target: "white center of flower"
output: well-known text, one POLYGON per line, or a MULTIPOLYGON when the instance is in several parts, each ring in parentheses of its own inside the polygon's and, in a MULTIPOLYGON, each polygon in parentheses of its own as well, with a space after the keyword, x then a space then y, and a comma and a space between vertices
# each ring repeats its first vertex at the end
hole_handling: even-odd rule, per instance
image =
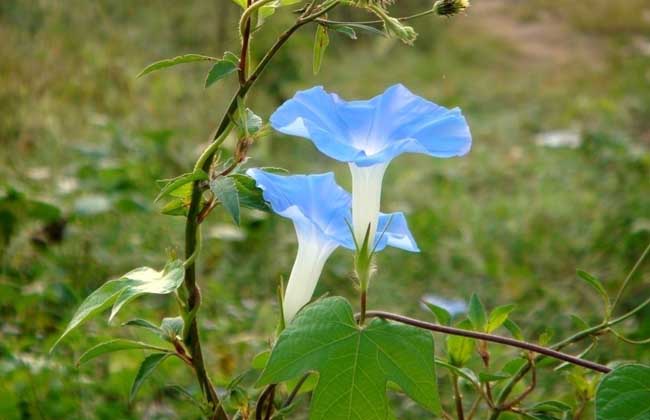
POLYGON ((364 240, 368 226, 370 226, 369 239, 369 247, 373 247, 376 231, 380 208, 381 192, 383 176, 389 163, 383 163, 365 167, 360 167, 353 163, 349 164, 352 176, 352 220, 354 235, 358 246, 361 246, 364 240))

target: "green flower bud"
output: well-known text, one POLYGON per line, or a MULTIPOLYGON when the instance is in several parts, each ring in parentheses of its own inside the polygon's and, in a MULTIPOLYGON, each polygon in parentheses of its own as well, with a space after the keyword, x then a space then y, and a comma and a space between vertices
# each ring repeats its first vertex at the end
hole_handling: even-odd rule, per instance
POLYGON ((386 34, 390 37, 399 39, 406 44, 412 45, 417 37, 417 34, 411 26, 404 25, 399 19, 389 16, 387 12, 383 8, 376 6, 371 6, 370 8, 383 22, 386 34))
POLYGON ((469 0, 437 0, 434 4, 433 9, 435 13, 441 16, 451 16, 462 12, 467 9, 470 5, 469 0))

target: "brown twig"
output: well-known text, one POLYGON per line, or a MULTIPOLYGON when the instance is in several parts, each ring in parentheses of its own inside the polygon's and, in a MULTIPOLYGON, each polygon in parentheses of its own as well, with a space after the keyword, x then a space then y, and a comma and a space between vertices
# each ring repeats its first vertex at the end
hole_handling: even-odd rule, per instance
POLYGON ((561 360, 599 372, 606 373, 612 371, 609 367, 548 348, 536 344, 501 336, 496 335, 435 324, 405 316, 382 311, 367 311, 365 316, 387 319, 406 324, 431 331, 460 336, 498 343, 530 351, 561 360))

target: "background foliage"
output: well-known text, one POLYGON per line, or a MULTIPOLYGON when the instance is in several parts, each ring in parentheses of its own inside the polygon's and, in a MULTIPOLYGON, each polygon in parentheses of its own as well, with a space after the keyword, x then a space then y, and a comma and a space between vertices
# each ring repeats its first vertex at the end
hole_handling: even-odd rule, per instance
MULTIPOLYGON (((384 186, 385 210, 408 209, 410 225, 423 253, 414 256, 387 249, 377 261, 383 267, 372 285, 369 306, 425 317, 417 301, 426 295, 466 300, 476 291, 489 308, 514 301, 518 306, 513 315, 531 341, 547 330, 559 339, 574 327, 571 313, 593 322, 601 315, 599 298, 575 277, 576 267, 602 277, 606 288, 615 289, 650 239, 650 9, 643 0, 575 2, 568 0, 476 0, 467 15, 452 20, 428 19, 414 23, 421 37, 413 48, 361 34, 356 42, 334 33, 319 75, 313 77, 311 59, 312 29, 300 33, 269 67, 251 104, 264 117, 296 90, 319 84, 350 98, 372 96, 397 81, 443 105, 462 107, 473 131, 475 146, 467 158, 436 162, 417 156, 401 157, 390 169, 384 186)), ((206 68, 190 65, 136 80, 135 75, 150 61, 190 52, 220 56, 223 50, 235 48, 236 6, 224 0, 180 2, 162 0, 141 4, 125 1, 6 1, 0 2, 0 317, 0 417, 10 419, 58 419, 77 412, 79 418, 197 418, 199 414, 174 390, 160 386, 169 376, 190 387, 194 383, 177 360, 166 363, 141 390, 139 402, 129 405, 127 392, 140 359, 123 352, 75 368, 73 363, 84 350, 112 334, 102 317, 71 336, 52 358, 46 352, 82 299, 108 279, 142 264, 162 268, 165 250, 181 253, 182 221, 155 213, 156 180, 188 171, 234 89, 234 80, 203 89, 206 68)), ((204 348, 221 386, 243 370, 257 352, 266 348, 275 313, 274 292, 279 275, 287 275, 296 244, 288 222, 259 213, 245 212, 239 230, 224 216, 206 221, 202 271, 204 348)), ((254 164, 280 166, 295 172, 332 169, 332 162, 320 156, 309 143, 276 135, 253 148, 254 164)), ((351 257, 341 251, 328 263, 317 293, 331 291, 352 296, 351 257)), ((608 337, 591 358, 650 361, 649 346, 623 347, 608 337)), ((159 320, 174 302, 149 296, 120 314, 114 326, 136 316, 159 320)), ((536 394, 573 400, 575 391, 565 374, 546 375, 536 394)), ((622 311, 647 295, 647 261, 622 301, 622 311)), ((291 17, 285 11, 274 16, 271 28, 255 37, 258 46, 268 45, 291 17)), ((650 334, 650 315, 646 310, 623 327, 642 338, 650 334)), ((427 7, 427 1, 400 3, 401 15, 427 7)), ((400 418, 420 418, 418 408, 405 400, 400 418)), ((350 186, 345 166, 335 167, 340 183, 350 186)), ((125 338, 137 339, 149 333, 123 329, 125 338)))

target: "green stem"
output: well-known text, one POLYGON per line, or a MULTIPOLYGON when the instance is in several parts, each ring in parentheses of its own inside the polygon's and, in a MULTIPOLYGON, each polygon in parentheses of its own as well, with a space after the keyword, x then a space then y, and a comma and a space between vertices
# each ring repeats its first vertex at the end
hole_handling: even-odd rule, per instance
POLYGON ((650 252, 650 242, 631 270, 626 277, 617 294, 611 306, 611 310, 613 311, 620 300, 630 281, 636 272, 643 261, 650 252))
MULTIPOLYGON (((614 319, 597 325, 581 331, 549 347, 553 349, 559 350, 569 345, 577 342, 606 330, 628 319, 650 305, 650 297, 638 306, 624 314, 614 319)), ((497 402, 496 407, 502 406, 505 401, 512 392, 517 383, 527 374, 531 367, 531 363, 529 362, 522 366, 516 374, 509 381, 500 393, 497 402)), ((497 420, 502 411, 497 408, 488 419, 490 420, 497 420)), ((543 359, 544 355, 538 355, 533 362, 537 363, 543 359)))
MULTIPOLYGON (((325 19, 319 18, 316 22, 328 25, 342 25, 359 24, 364 25, 381 24, 384 22, 380 19, 363 21, 337 21, 325 19)), ((435 10, 430 9, 412 15, 401 17, 395 18, 402 22, 411 20, 430 15, 435 13, 435 10)))
MULTIPOLYGON (((244 99, 249 91, 273 57, 281 48, 296 30, 319 17, 338 4, 337 0, 328 3, 311 15, 299 18, 295 24, 282 33, 260 62, 251 75, 240 86, 229 105, 212 137, 213 141, 201 155, 195 166, 208 172, 216 152, 225 139, 231 123, 231 115, 236 111, 239 99, 244 99)), ((192 186, 191 200, 186 221, 185 234, 185 253, 186 259, 184 284, 188 294, 186 309, 189 313, 196 314, 201 300, 200 290, 197 283, 196 271, 198 218, 201 208, 202 189, 199 182, 195 181, 192 186)), ((206 370, 199 336, 199 332, 196 317, 192 317, 191 322, 186 326, 185 343, 189 350, 196 375, 205 397, 214 410, 213 420, 228 420, 228 416, 221 406, 219 398, 206 370)), ((248 17, 241 19, 245 23, 253 12, 248 8, 248 17)), ((261 7, 263 0, 255 4, 261 7)))
POLYGON ((463 420, 465 419, 462 399, 462 395, 460 391, 459 384, 459 379, 456 374, 452 374, 452 381, 453 389, 455 404, 457 415, 457 420, 463 420))

